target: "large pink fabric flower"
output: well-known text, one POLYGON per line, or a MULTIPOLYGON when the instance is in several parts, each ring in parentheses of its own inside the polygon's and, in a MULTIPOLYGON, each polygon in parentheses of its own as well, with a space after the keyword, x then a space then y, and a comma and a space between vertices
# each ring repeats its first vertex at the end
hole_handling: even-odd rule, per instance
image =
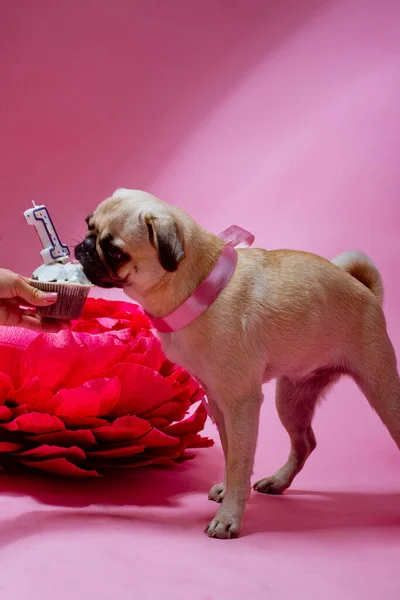
POLYGON ((197 383, 182 369, 169 362, 162 353, 160 343, 150 329, 150 322, 140 307, 128 303, 88 299, 82 317, 73 323, 71 329, 55 334, 40 334, 16 328, 0 328, 0 470, 10 470, 21 465, 61 475, 81 477, 100 476, 108 467, 125 468, 156 464, 169 465, 192 457, 188 449, 213 445, 212 441, 199 435, 204 426, 206 413, 202 404, 203 394, 197 383), (198 401, 199 406, 188 415, 189 408, 198 401))

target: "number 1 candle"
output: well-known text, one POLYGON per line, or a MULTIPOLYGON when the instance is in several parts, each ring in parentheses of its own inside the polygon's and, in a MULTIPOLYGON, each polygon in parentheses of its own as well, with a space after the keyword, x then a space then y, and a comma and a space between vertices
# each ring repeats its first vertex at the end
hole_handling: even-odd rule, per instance
POLYGON ((41 205, 37 206, 33 200, 33 208, 29 209, 24 212, 24 216, 28 224, 34 226, 36 230, 44 248, 40 253, 45 264, 50 264, 56 261, 63 261, 67 260, 70 254, 68 246, 62 244, 45 205, 41 205))

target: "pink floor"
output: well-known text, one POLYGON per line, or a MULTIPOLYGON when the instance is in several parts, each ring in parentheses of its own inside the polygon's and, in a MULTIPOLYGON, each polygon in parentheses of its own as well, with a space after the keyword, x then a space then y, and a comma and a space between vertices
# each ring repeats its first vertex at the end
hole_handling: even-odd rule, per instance
MULTIPOLYGON (((305 599, 325 597, 330 600, 396 600, 400 591, 399 563, 400 557, 400 459, 398 451, 354 386, 346 383, 338 386, 318 415, 315 426, 319 447, 290 491, 280 498, 252 494, 246 515, 242 538, 230 541, 210 540, 201 531, 212 516, 216 506, 205 498, 210 484, 220 480, 223 466, 221 448, 217 446, 201 453, 195 461, 173 471, 147 470, 110 481, 69 484, 42 478, 2 476, 0 504, 1 598, 13 600, 29 597, 48 600, 52 598, 92 600, 165 598, 169 600, 237 600, 245 598, 305 599)), ((287 440, 277 421, 272 402, 273 390, 268 385, 254 477, 264 476, 280 465, 287 452, 287 440)))
MULTIPOLYGON (((388 329, 400 356, 400 204, 399 200, 400 92, 400 2, 391 0, 92 0, 63 2, 20 0, 0 3, 0 174, 1 194, 0 265, 28 274, 39 262, 38 243, 21 216, 32 198, 48 206, 64 241, 72 245, 84 231, 84 218, 98 202, 119 186, 144 188, 188 210, 204 226, 217 233, 234 222, 255 232, 257 245, 267 248, 288 247, 314 251, 328 257, 356 246, 372 255, 385 280, 388 329)), ((315 418, 318 447, 290 491, 282 497, 251 496, 241 539, 226 542, 208 539, 201 531, 217 507, 206 500, 209 487, 222 478, 223 463, 220 445, 199 453, 195 461, 174 470, 145 470, 107 481, 75 483, 30 476, 0 476, 0 600, 112 600, 116 599, 217 600, 256 599, 396 600, 400 597, 400 453, 353 383, 345 380, 337 386, 315 418)), ((289 443, 274 410, 272 384, 265 393, 254 479, 270 474, 285 460, 289 443)))

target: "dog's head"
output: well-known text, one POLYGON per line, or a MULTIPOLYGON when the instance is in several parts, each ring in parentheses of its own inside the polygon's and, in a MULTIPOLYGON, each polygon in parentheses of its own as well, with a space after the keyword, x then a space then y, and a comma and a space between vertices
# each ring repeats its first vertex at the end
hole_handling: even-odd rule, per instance
POLYGON ((100 204, 93 214, 87 217, 88 231, 85 239, 75 249, 75 256, 82 265, 85 273, 92 283, 101 287, 118 287, 122 288, 136 285, 142 289, 149 288, 157 283, 163 275, 175 272, 185 255, 182 229, 178 210, 163 203, 147 192, 119 189, 109 198, 100 204))

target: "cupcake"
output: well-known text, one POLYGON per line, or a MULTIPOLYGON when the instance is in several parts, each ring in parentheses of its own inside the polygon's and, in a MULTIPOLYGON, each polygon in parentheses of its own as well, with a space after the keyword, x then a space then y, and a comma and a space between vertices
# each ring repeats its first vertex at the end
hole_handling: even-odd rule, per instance
POLYGON ((49 318, 72 320, 78 318, 80 315, 92 285, 85 275, 82 268, 81 264, 68 262, 54 262, 50 264, 43 264, 35 270, 30 279, 30 284, 34 287, 47 292, 58 292, 58 299, 56 303, 47 307, 38 307, 36 311, 44 317, 49 318))

